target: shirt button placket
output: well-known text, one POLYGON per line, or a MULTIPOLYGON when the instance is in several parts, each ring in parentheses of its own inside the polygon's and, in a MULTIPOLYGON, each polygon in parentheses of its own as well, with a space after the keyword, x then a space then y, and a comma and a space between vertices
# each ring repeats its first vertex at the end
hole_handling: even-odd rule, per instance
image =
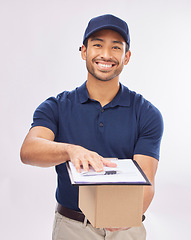
POLYGON ((105 109, 101 108, 101 112, 99 116, 99 126, 101 131, 103 131, 104 124, 103 121, 103 117, 102 112, 103 114, 104 110, 105 109))
POLYGON ((100 127, 103 127, 103 123, 101 121, 99 124, 100 127))

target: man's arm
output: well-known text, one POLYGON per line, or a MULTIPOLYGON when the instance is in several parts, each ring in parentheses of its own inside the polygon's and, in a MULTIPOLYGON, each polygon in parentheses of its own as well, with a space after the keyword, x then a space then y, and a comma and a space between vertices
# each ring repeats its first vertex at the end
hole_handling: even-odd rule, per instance
POLYGON ((157 170, 158 164, 158 160, 152 157, 147 156, 143 155, 136 154, 133 159, 137 162, 150 181, 152 185, 153 186, 144 186, 144 190, 143 205, 143 213, 145 213, 149 206, 154 196, 155 188, 155 175, 157 170))
MULTIPOLYGON (((143 214, 145 213, 149 206, 154 196, 155 186, 155 176, 157 169, 158 164, 158 160, 154 158, 148 156, 136 154, 133 159, 133 160, 137 161, 137 162, 150 181, 152 185, 153 186, 144 186, 143 206, 143 214)), ((129 229, 128 227, 126 228, 108 228, 106 229, 112 232, 122 230, 129 229)))
POLYGON ((76 169, 80 172, 81 166, 87 171, 89 170, 89 164, 97 171, 103 171, 103 165, 112 167, 116 167, 116 164, 112 163, 101 156, 95 152, 86 149, 80 146, 71 144, 55 142, 54 140, 55 136, 53 132, 49 129, 44 127, 39 126, 31 129, 27 135, 22 145, 20 153, 21 161, 26 164, 42 167, 49 167, 58 165, 65 162, 69 160, 75 165, 76 169))

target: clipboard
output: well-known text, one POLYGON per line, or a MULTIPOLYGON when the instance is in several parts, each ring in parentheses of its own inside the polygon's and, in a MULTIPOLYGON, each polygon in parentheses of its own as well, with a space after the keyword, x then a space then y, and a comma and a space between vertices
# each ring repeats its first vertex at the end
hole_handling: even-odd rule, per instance
POLYGON ((151 185, 150 181, 149 180, 137 162, 131 159, 121 159, 116 161, 113 161, 117 164, 117 168, 112 168, 104 166, 104 171, 113 171, 113 170, 117 172, 116 174, 111 174, 107 175, 98 173, 97 174, 91 166, 89 171, 94 172, 94 174, 90 176, 85 176, 83 175, 84 171, 85 170, 81 169, 81 173, 78 173, 73 165, 69 160, 66 164, 70 179, 72 185, 82 186, 93 185, 151 185))

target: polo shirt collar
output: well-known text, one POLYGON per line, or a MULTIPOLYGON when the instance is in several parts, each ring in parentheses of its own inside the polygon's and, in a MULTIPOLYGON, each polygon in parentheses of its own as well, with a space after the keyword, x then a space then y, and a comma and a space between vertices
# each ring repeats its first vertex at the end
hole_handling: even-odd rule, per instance
POLYGON ((120 106, 129 107, 130 105, 130 93, 129 89, 122 84, 120 82, 120 88, 117 94, 111 102, 109 103, 110 107, 120 106))
MULTIPOLYGON (((108 105, 108 107, 122 106, 126 106, 126 107, 130 106, 130 91, 127 87, 120 83, 120 88, 117 94, 114 98, 108 105)), ((77 88, 79 96, 79 99, 81 103, 84 103, 89 101, 90 100, 91 100, 88 93, 86 85, 86 82, 84 82, 81 86, 77 88)))
POLYGON ((87 89, 86 84, 87 81, 85 81, 81 86, 77 88, 78 94, 79 94, 79 98, 81 103, 85 103, 86 102, 90 99, 89 96, 87 89))

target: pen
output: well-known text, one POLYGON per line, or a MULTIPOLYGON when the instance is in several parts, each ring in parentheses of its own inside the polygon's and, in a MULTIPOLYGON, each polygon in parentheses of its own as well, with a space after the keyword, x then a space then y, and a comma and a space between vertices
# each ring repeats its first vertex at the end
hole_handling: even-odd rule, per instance
POLYGON ((89 176, 104 175, 111 175, 119 173, 118 171, 114 170, 109 170, 109 171, 95 172, 85 172, 81 174, 84 176, 89 176))

